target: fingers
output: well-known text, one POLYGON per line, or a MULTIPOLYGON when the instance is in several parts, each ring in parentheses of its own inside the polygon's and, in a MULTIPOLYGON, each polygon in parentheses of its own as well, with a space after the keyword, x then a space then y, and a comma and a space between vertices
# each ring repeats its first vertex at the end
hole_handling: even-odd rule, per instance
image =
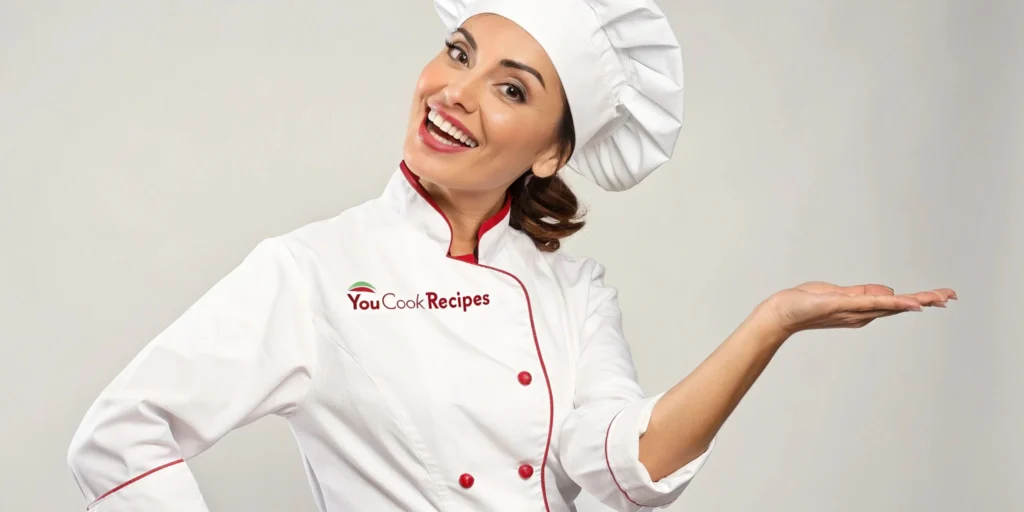
POLYGON ((829 304, 829 320, 820 323, 818 328, 827 327, 859 328, 867 325, 875 319, 899 314, 908 311, 922 311, 923 307, 945 307, 945 302, 956 298, 956 293, 952 289, 944 288, 907 294, 895 295, 891 288, 881 285, 866 284, 846 287, 839 287, 834 291, 818 295, 829 304))
POLYGON ((866 326, 876 319, 884 317, 891 316, 905 312, 905 310, 874 310, 869 312, 852 313, 848 313, 838 319, 836 327, 849 328, 858 328, 866 326))
POLYGON ((920 311, 922 303, 915 298, 910 296, 882 295, 858 295, 856 296, 850 296, 839 299, 838 309, 853 312, 867 312, 875 310, 886 311, 904 311, 911 310, 920 311))
POLYGON ((876 319, 885 317, 892 316, 906 312, 908 310, 871 310, 871 311, 852 313, 847 313, 841 322, 840 327, 851 328, 858 328, 866 326, 876 319))
MULTIPOLYGON (((839 286, 831 283, 820 281, 810 281, 802 284, 795 288, 808 292, 822 294, 841 293, 848 296, 872 295, 877 296, 896 296, 894 289, 888 286, 880 284, 863 284, 848 286, 839 286)), ((949 288, 940 288, 932 290, 899 295, 906 297, 911 297, 915 300, 925 305, 931 305, 938 302, 944 303, 950 300, 957 300, 958 296, 955 291, 949 288)))
POLYGON ((839 291, 847 295, 894 295, 894 290, 887 286, 879 284, 863 284, 838 288, 839 291))
POLYGON ((906 310, 870 310, 872 311, 849 313, 850 318, 856 321, 872 320, 885 317, 892 316, 906 312, 906 310))
POLYGON ((911 294, 905 294, 904 296, 912 297, 924 306, 945 307, 945 303, 949 300, 956 300, 956 295, 954 291, 948 288, 943 288, 930 291, 924 291, 911 294))
MULTIPOLYGON (((949 288, 943 288, 906 294, 896 295, 892 288, 881 284, 862 284, 853 286, 835 287, 835 291, 851 297, 876 296, 893 296, 908 299, 904 304, 911 304, 916 302, 916 306, 945 307, 947 300, 957 300, 957 295, 955 291, 949 288)), ((878 302, 865 301, 858 303, 858 307, 867 307, 878 302)), ((886 301, 877 304, 891 304, 886 301)))
POLYGON ((814 293, 829 293, 841 291, 841 287, 831 283, 820 281, 808 281, 794 288, 807 292, 814 293))
POLYGON ((894 295, 894 290, 890 287, 879 284, 864 284, 849 286, 840 286, 826 282, 816 281, 801 284, 798 288, 805 291, 816 293, 834 293, 836 292, 851 296, 862 295, 894 295))

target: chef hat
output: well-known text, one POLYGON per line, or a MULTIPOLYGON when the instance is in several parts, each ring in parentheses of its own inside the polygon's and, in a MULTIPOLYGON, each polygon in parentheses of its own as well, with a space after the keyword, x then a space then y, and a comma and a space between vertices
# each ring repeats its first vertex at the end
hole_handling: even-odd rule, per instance
POLYGON ((560 76, 574 120, 576 135, 576 149, 567 166, 606 190, 619 191, 631 188, 669 159, 677 142, 683 115, 683 66, 678 42, 661 10, 650 0, 435 0, 435 7, 448 29, 453 31, 474 15, 484 13, 497 14, 516 23, 533 36, 546 51, 560 76))

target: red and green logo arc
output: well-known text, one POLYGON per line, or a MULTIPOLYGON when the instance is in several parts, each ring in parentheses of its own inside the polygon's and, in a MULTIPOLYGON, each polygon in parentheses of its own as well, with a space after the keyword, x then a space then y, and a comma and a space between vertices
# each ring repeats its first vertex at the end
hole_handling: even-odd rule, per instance
POLYGON ((365 293, 375 293, 375 287, 369 283, 364 281, 360 281, 351 285, 348 291, 350 292, 365 293))

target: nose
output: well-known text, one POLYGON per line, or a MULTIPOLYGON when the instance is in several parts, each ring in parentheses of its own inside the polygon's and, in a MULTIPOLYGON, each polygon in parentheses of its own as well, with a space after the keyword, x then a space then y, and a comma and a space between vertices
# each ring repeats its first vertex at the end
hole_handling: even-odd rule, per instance
POLYGON ((480 89, 482 85, 481 77, 476 77, 472 72, 465 72, 455 77, 443 90, 445 101, 450 107, 455 107, 460 108, 468 113, 474 112, 478 108, 480 89))

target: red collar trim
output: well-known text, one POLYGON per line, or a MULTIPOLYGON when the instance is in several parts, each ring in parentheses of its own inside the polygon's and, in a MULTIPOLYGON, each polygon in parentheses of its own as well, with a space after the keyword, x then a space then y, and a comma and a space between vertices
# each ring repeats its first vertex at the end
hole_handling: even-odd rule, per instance
POLYGON ((449 229, 449 246, 447 256, 460 261, 474 264, 478 263, 476 254, 479 248, 480 241, 487 232, 502 222, 510 214, 512 198, 510 194, 506 192, 506 199, 501 209, 482 223, 477 234, 477 250, 471 254, 456 256, 451 256, 451 242, 454 235, 451 223, 443 211, 421 184, 419 177, 410 170, 403 160, 399 165, 403 174, 409 183, 417 192, 445 221, 449 229))

